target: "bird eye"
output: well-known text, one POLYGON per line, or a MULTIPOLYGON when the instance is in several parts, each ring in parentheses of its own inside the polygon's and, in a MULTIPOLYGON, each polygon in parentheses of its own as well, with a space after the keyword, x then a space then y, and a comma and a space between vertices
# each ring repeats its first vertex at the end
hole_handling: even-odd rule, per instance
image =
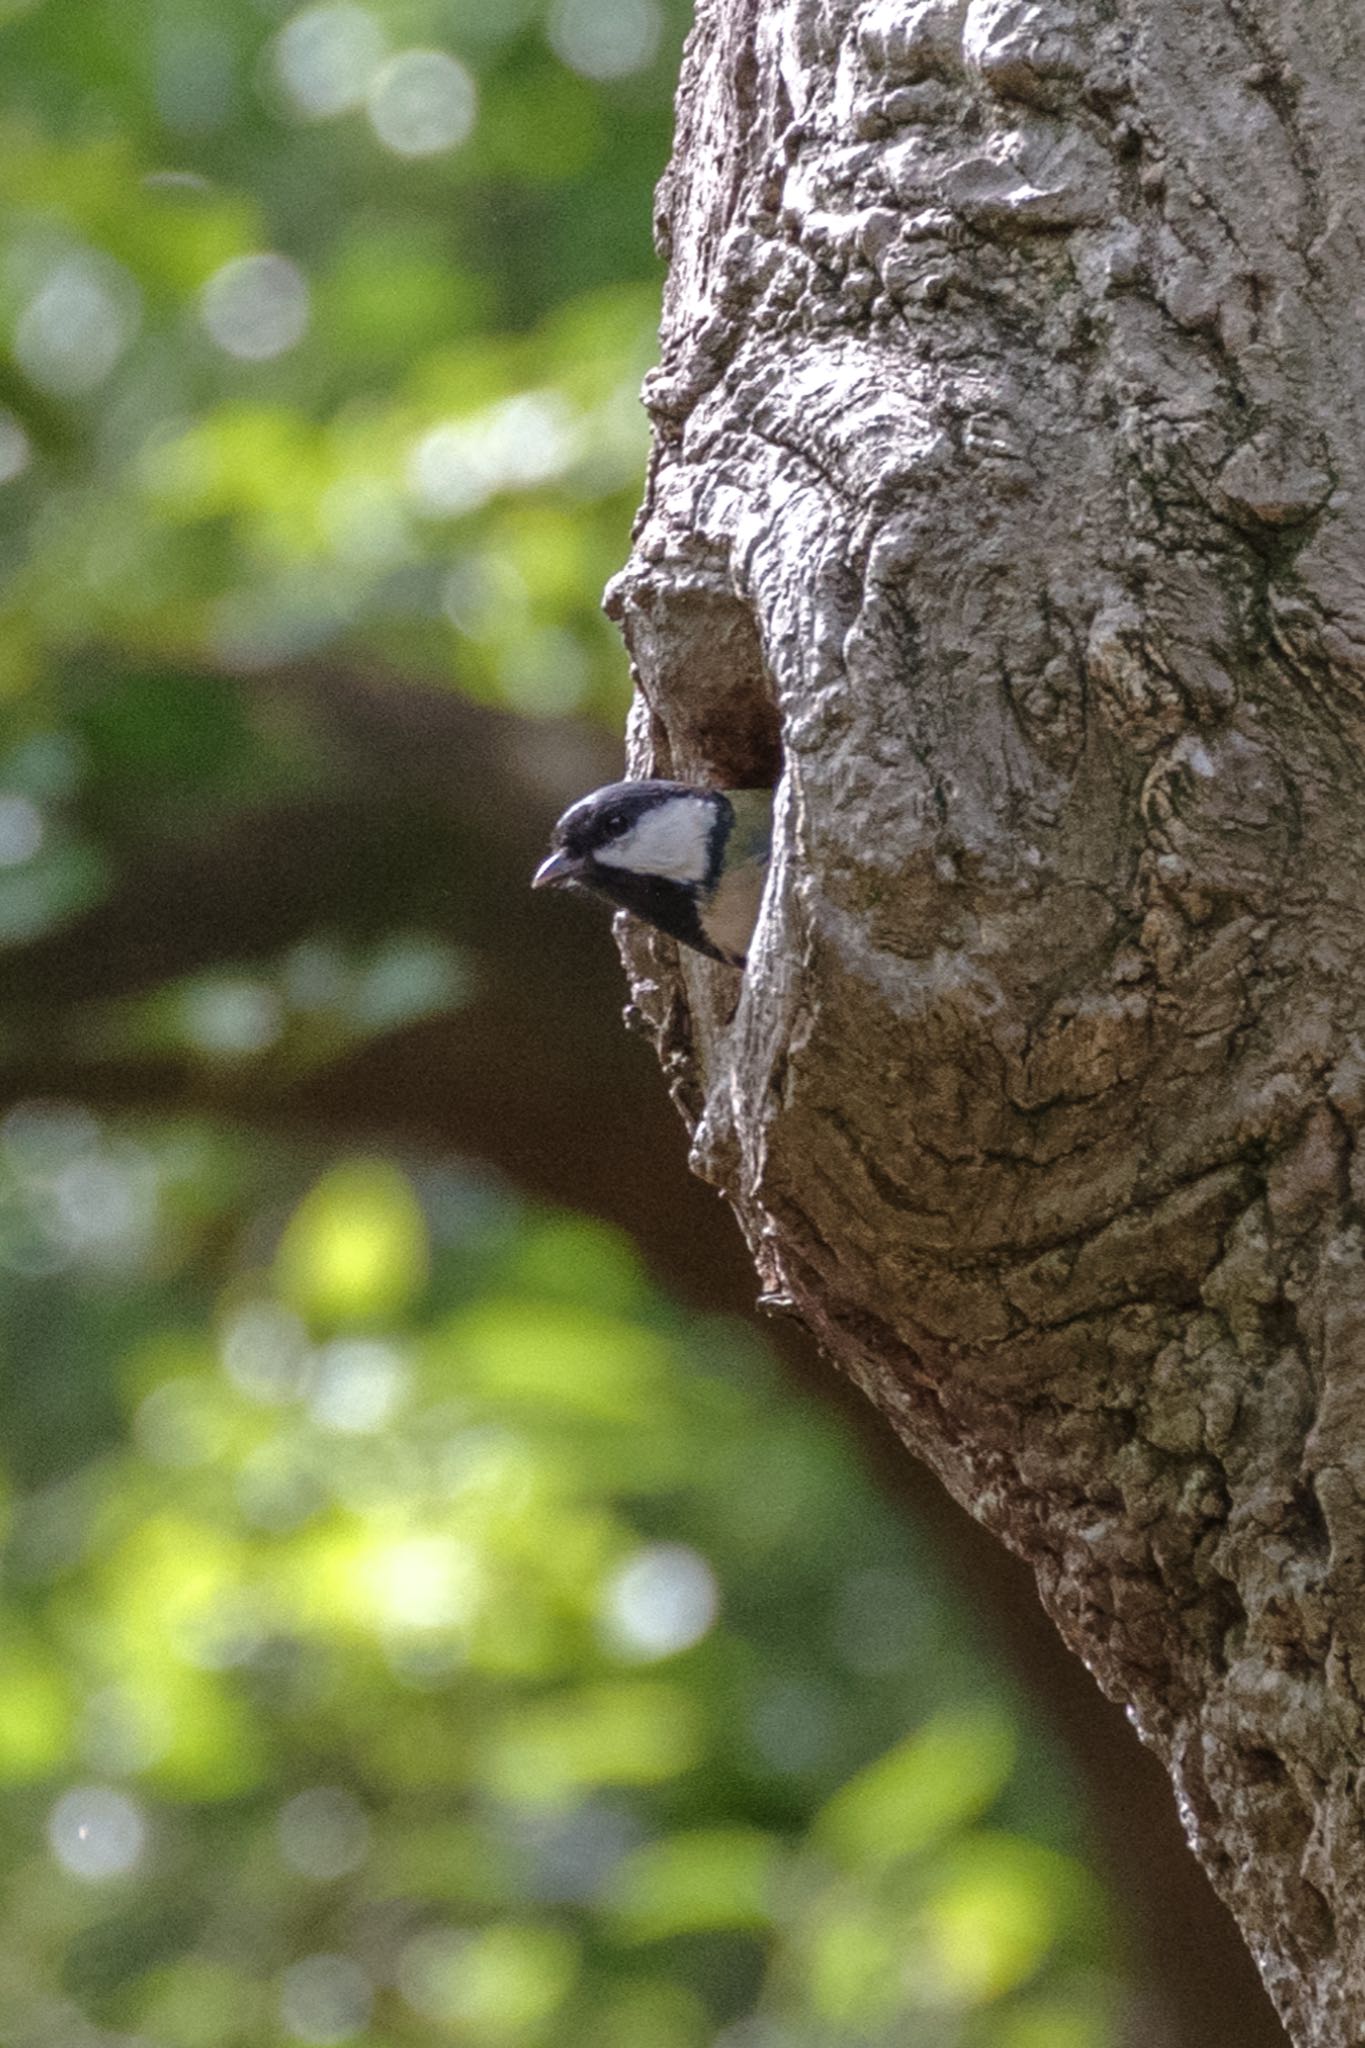
POLYGON ((604 829, 610 834, 614 835, 624 830, 628 823, 627 815, 623 811, 617 810, 608 813, 604 821, 604 829))

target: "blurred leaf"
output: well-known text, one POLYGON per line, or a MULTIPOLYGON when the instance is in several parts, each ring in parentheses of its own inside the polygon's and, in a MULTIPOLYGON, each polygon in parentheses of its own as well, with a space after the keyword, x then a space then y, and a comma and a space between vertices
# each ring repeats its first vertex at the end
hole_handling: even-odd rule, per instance
POLYGON ((932 1889, 927 1908, 930 1948, 948 2000, 977 2004, 996 1999, 1033 1976, 1067 1924, 1084 1911, 1085 1884, 1074 1864, 1041 1846, 1017 1837, 982 1833, 953 1846, 932 1889))
POLYGON ((659 1415, 665 1391, 669 1352, 660 1340, 623 1321, 584 1308, 542 1306, 511 1299, 491 1302, 448 1325, 443 1337, 457 1382, 515 1408, 524 1405, 543 1412, 546 1406, 620 1424, 642 1424, 659 1415))
POLYGON ((431 1944, 407 1961, 407 1973, 421 2010, 432 2020, 444 2021, 473 2039, 491 2042, 532 2038, 569 1995, 577 1970, 576 1946, 565 1932, 552 1926, 507 1922, 439 1946, 431 1944))
POLYGON ((141 2025, 151 2037, 167 2042, 171 2048, 223 2048, 238 2037, 240 2026, 263 2020, 263 2013, 257 2018, 260 1990, 223 1964, 190 1957, 164 1969, 150 1972, 145 1981, 141 2025))
POLYGON ((0 1781, 10 1782, 45 1778, 62 1765, 70 1749, 73 1716, 66 1675, 59 1661, 32 1640, 26 1642, 14 1628, 0 1650, 0 1781))
POLYGON ((554 1804, 588 1786, 648 1784, 674 1777, 691 1768, 699 1759, 701 1742, 696 1704, 682 1688, 657 1681, 597 1686, 507 1714, 492 1739, 484 1772, 491 1787, 508 1801, 554 1804))
POLYGON ((1000 2048, 1102 2048, 1112 2037, 1102 2000, 1097 2000, 1094 2008, 1088 2011, 1083 2006, 1071 2005, 1061 2006, 1043 2003, 1020 2009, 1000 2020, 996 2037, 1000 2048))
POLYGON ((851 1896, 843 1905, 822 1915, 805 1933, 798 1960, 803 1986, 817 2020, 835 2028, 835 2039, 882 2039, 881 2031, 905 2005, 919 2002, 907 1996, 907 1978, 913 1979, 914 1958, 905 1927, 877 1910, 872 1901, 851 1896))
POLYGON ((702 2001, 675 1980, 661 1979, 621 1983, 594 2013, 583 2038, 592 2040, 600 2048, 638 2048, 645 2042, 652 2048, 703 2048, 713 2037, 706 2008, 702 2001))
POLYGON ((548 1218, 521 1234, 506 1269, 510 1282, 530 1295, 547 1294, 553 1297, 619 1313, 638 1312, 647 1299, 647 1287, 639 1258, 632 1245, 621 1234, 588 1217, 563 1215, 548 1218))
POLYGON ((1005 1785, 1014 1763, 1015 1737, 1009 1722, 997 1707, 982 1707, 939 1716, 865 1770, 835 1796, 819 1818, 818 1839, 844 1863, 874 1866, 914 1855, 987 1810, 1005 1785))
POLYGON ((783 1860, 782 1846, 776 1839, 748 1829, 712 1829, 677 1835, 636 1851, 617 1869, 608 1897, 624 1936, 639 1941, 654 1941, 677 1935, 727 1928, 761 1930, 772 1924, 777 1901, 775 1888, 783 1860))
POLYGON ((331 1171, 310 1191, 289 1222, 280 1245, 277 1268, 282 1295, 304 1315, 324 1325, 383 1322, 405 1307, 425 1284, 430 1258, 425 1220, 410 1182, 388 1162, 376 1160, 346 1164, 331 1171))

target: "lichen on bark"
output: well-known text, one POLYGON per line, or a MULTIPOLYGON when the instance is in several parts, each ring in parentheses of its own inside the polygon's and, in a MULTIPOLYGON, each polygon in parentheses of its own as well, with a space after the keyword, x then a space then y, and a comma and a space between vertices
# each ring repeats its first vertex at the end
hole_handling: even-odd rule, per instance
POLYGON ((1365 1700, 1365 1216, 1365 777, 1365 364, 1358 311, 1365 236, 1365 15, 1341 0, 702 0, 684 66, 676 155, 660 194, 659 240, 671 259, 661 366, 649 382, 655 453, 632 558, 613 590, 640 686, 630 745, 635 768, 730 784, 780 778, 773 876, 749 971, 739 979, 636 931, 624 940, 635 989, 693 1133, 695 1165, 731 1198, 771 1300, 791 1303, 956 1494, 1032 1564, 1057 1625, 1170 1766, 1191 1841, 1235 1913, 1296 2042, 1351 2045, 1365 2038, 1365 1700))

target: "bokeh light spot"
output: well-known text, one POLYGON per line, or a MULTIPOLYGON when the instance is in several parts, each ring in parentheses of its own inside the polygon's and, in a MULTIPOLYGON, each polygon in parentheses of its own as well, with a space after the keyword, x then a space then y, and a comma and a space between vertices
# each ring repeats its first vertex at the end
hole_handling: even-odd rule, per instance
POLYGON ((467 433, 455 422, 432 427, 415 445, 408 461, 407 478, 410 490, 423 510, 437 516, 456 517, 478 508, 487 498, 492 487, 473 457, 467 433))
POLYGON ((653 60, 659 48, 664 20, 656 0, 556 0, 546 29, 552 46, 566 65, 585 76, 602 82, 643 71, 653 60))
POLYGON ((412 447, 407 468, 407 485, 422 510, 436 517, 456 517, 477 509, 498 491, 526 491, 560 478, 579 448, 567 406, 559 393, 526 390, 465 418, 440 422, 424 433, 412 447))
POLYGON ((313 1371, 310 1413, 320 1427, 343 1434, 364 1434, 378 1429, 391 1417, 408 1385, 410 1374, 404 1358, 394 1346, 371 1338, 336 1339, 318 1351, 313 1371))
POLYGON ((284 2027, 295 2039, 317 2048, 329 2048, 360 2033, 367 2026, 372 2002, 372 1988, 367 1975, 353 1959, 342 1955, 316 1954, 302 1959, 285 1971, 281 1985, 280 2012, 284 2027))
POLYGON ((620 1654, 643 1662, 674 1655, 700 1641, 713 1627, 719 1608, 719 1593, 711 1567, 699 1553, 684 1544, 657 1544, 640 1550, 620 1568, 605 1588, 602 1606, 603 1631, 620 1654))
POLYGON ((28 468, 32 456, 32 445, 25 429, 15 414, 0 406, 0 485, 13 481, 28 468))
POLYGON ((104 1786, 73 1787, 55 1803, 46 1826, 49 1843, 55 1858, 70 1875, 87 1882, 103 1881, 130 1872, 140 1859, 146 1843, 146 1823, 138 1806, 124 1793, 104 1786))
POLYGON ((269 1406, 286 1400, 300 1392, 309 1361, 307 1335, 301 1320, 286 1308, 270 1302, 255 1302, 242 1307, 225 1325, 221 1341, 221 1361, 230 1379, 249 1399, 269 1406))
POLYGON ((44 822, 42 810, 30 797, 16 793, 0 794, 0 868, 20 866, 30 860, 40 849, 44 836, 44 822))
POLYGON ((434 1927, 427 1929, 405 1944, 397 1969, 397 1988, 407 2004, 423 2018, 438 2026, 445 2026, 458 2015, 459 2003, 455 1988, 464 1958, 474 1937, 459 1929, 434 1927))
POLYGON ((468 1620, 481 1596, 483 1577, 477 1556, 471 1547, 452 1538, 433 1535, 413 1537, 384 1546, 370 1558, 368 1574, 372 1591, 385 1622, 392 1626, 424 1630, 450 1627, 468 1620))
POLYGON ((133 1154, 124 1157, 90 1156, 69 1162, 52 1180, 53 1224, 56 1234, 75 1251, 98 1258, 124 1261, 143 1252, 152 1240, 156 1218, 156 1183, 147 1163, 133 1154))
POLYGON ((380 142, 399 155, 418 157, 444 152, 464 142, 472 130, 477 110, 477 93, 473 77, 457 59, 442 50, 413 48, 398 53, 381 66, 371 81, 367 97, 370 122, 380 142))
POLYGON ((307 280, 299 267, 279 253, 265 252, 237 258, 221 266, 207 281, 200 294, 201 319, 212 340, 229 355, 244 361, 263 361, 275 358, 295 347, 308 329, 310 298, 307 280))
POLYGON ((294 15, 279 32, 274 47, 274 63, 279 80, 298 111, 310 118, 327 118, 346 111, 363 101, 369 81, 384 56, 384 34, 370 9, 343 0, 309 7, 294 15))
POLYGON ((191 983, 181 992, 180 1025, 189 1044, 209 1056, 227 1058, 249 1057, 265 1051, 278 1037, 283 1025, 283 1008, 275 991, 261 981, 224 975, 191 983))
POLYGON ((530 590, 518 567, 504 555, 488 549, 458 557, 443 585, 441 603, 445 615, 456 630, 478 640, 490 640, 511 623, 520 624, 529 611, 530 590))
POLYGON ((90 1111, 78 1105, 38 1099, 27 1099, 15 1104, 0 1120, 0 1145, 10 1162, 23 1174, 42 1177, 94 1149, 100 1142, 100 1126, 90 1111))
POLYGON ((59 397, 76 398, 92 394, 110 376, 137 324, 136 294, 131 282, 112 262, 86 253, 67 258, 56 266, 29 300, 18 318, 13 341, 14 360, 33 384, 59 397))

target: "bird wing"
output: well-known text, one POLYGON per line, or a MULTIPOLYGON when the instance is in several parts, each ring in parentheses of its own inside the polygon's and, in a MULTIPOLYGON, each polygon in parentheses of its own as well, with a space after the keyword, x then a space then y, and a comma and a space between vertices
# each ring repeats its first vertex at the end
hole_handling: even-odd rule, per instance
POLYGON ((743 789, 725 791, 734 813, 734 823, 726 852, 727 865, 756 863, 766 866, 771 850, 773 803, 773 791, 766 789, 743 789))

